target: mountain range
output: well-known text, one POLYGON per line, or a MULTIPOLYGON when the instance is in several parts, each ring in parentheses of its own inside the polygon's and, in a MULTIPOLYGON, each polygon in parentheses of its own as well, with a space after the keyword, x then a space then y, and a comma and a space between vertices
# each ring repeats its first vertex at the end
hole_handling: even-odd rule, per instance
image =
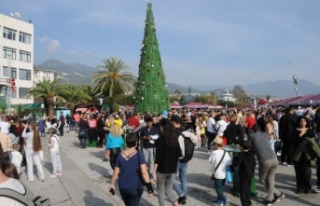
MULTIPOLYGON (((50 59, 41 64, 35 66, 38 68, 44 69, 56 72, 58 77, 62 78, 69 82, 83 84, 92 84, 92 79, 93 73, 98 71, 100 69, 76 63, 70 64, 54 59, 50 59)), ((245 90, 247 94, 260 96, 264 96, 269 95, 273 97, 288 97, 295 96, 294 86, 292 81, 286 80, 278 80, 276 81, 272 81, 260 82, 251 84, 243 85, 239 85, 245 90)), ((169 92, 173 93, 177 90, 183 93, 187 93, 191 90, 192 93, 198 93, 202 94, 217 90, 226 90, 230 91, 233 89, 234 85, 227 86, 215 85, 206 86, 202 85, 180 85, 172 83, 167 82, 169 92)), ((300 95, 315 94, 320 93, 320 86, 312 83, 306 80, 301 79, 298 86, 300 95)))

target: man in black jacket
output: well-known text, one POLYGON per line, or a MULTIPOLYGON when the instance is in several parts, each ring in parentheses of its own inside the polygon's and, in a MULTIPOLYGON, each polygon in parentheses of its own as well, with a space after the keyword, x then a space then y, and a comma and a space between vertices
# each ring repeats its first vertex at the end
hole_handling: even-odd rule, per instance
POLYGON ((280 118, 279 125, 279 136, 283 143, 281 155, 281 164, 287 166, 292 166, 293 164, 293 143, 292 139, 294 130, 296 126, 296 117, 294 108, 290 107, 287 110, 286 114, 280 118))

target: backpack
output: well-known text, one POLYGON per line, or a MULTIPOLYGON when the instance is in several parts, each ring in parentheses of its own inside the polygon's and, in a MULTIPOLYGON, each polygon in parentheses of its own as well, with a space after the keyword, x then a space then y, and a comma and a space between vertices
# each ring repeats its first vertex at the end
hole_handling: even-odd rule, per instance
POLYGON ((22 194, 14 190, 6 188, 0 188, 0 196, 9 198, 17 201, 22 204, 26 206, 50 206, 51 204, 51 202, 49 198, 47 198, 39 196, 34 196, 30 190, 21 183, 23 186, 25 190, 25 192, 26 193, 22 194))
POLYGON ((196 143, 195 145, 194 141, 188 136, 192 135, 196 138, 197 138, 193 133, 189 132, 188 131, 189 135, 187 136, 184 134, 182 134, 186 132, 181 132, 179 138, 179 142, 182 154, 182 156, 179 160, 180 162, 185 163, 191 160, 192 159, 196 143))

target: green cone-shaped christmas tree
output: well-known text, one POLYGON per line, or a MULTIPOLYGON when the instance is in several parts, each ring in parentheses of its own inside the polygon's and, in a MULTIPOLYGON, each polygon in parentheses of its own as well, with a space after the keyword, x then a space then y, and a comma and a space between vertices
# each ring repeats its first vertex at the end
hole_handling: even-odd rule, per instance
POLYGON ((166 84, 166 80, 162 66, 161 57, 160 55, 158 42, 157 40, 153 14, 152 9, 152 4, 148 2, 147 15, 145 25, 145 29, 143 42, 141 50, 141 57, 139 67, 139 72, 138 77, 137 88, 135 97, 136 101, 135 107, 137 112, 146 113, 160 113, 164 111, 168 111, 169 107, 169 101, 168 92, 166 84))

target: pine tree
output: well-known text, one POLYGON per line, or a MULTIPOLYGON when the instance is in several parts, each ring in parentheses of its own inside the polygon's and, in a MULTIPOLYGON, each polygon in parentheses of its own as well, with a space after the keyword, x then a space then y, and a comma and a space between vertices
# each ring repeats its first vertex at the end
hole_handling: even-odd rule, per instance
POLYGON ((147 14, 145 24, 145 29, 140 58, 139 70, 136 93, 135 98, 136 103, 135 106, 137 112, 144 113, 160 113, 164 111, 168 111, 169 107, 169 101, 168 92, 166 84, 166 80, 162 65, 158 42, 157 40, 153 14, 152 9, 152 4, 148 2, 147 14))

